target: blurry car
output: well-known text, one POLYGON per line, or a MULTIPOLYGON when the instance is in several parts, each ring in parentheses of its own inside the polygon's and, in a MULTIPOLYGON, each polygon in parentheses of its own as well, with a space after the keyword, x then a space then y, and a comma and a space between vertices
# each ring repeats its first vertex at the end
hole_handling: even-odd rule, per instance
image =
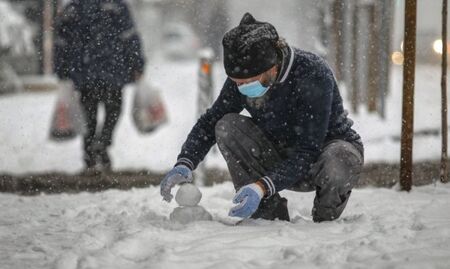
POLYGON ((1 20, 0 27, 0 94, 5 93, 10 93, 19 91, 23 89, 23 84, 18 74, 18 71, 26 70, 30 65, 29 57, 34 52, 33 35, 33 28, 28 22, 23 14, 19 12, 7 1, 0 0, 0 16, 1 20), (21 66, 20 63, 22 59, 26 59, 27 63, 21 66))
MULTIPOLYGON (((416 41, 416 62, 423 64, 432 64, 437 65, 441 64, 442 59, 443 47, 441 37, 438 33, 418 33, 416 41)), ((404 60, 404 55, 403 40, 398 46, 394 47, 394 51, 391 56, 392 62, 397 65, 402 65, 404 60)), ((447 54, 450 55, 450 44, 448 41, 447 46, 447 54)))
POLYGON ((441 41, 442 35, 438 32, 419 32, 417 35, 417 43, 416 47, 417 53, 417 61, 421 63, 440 64, 442 59, 442 39, 441 41))
POLYGON ((173 60, 183 60, 195 58, 200 48, 200 44, 199 40, 191 26, 185 23, 169 23, 164 27, 162 37, 162 41, 163 53, 166 58, 173 60))

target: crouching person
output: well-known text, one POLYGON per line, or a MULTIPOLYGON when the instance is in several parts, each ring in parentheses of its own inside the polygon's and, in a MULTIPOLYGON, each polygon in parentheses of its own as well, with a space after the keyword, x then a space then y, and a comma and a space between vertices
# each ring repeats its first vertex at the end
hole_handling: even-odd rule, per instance
POLYGON ((226 161, 237 193, 232 201, 237 205, 230 210, 230 216, 245 218, 279 219, 289 221, 287 201, 278 194, 282 190, 305 191, 316 191, 312 212, 313 220, 317 222, 335 220, 341 215, 349 199, 352 189, 358 181, 363 163, 363 145, 360 137, 351 127, 353 123, 347 116, 335 79, 327 63, 321 58, 313 54, 290 46, 278 36, 276 29, 270 23, 257 21, 247 12, 238 26, 226 33, 223 39, 224 65, 228 77, 224 84, 219 96, 210 109, 197 121, 183 145, 174 168, 166 175, 161 184, 161 194, 167 202, 172 199, 171 188, 177 184, 192 181, 192 172, 204 158, 211 147, 216 143, 226 161), (238 114, 246 108, 251 117, 238 114))

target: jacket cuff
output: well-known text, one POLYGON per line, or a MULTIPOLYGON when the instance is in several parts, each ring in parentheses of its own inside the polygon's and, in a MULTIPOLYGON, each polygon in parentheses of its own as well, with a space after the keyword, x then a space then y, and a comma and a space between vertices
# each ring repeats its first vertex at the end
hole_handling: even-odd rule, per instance
POLYGON ((194 164, 190 159, 186 158, 182 158, 178 159, 175 165, 175 166, 179 165, 183 165, 187 166, 192 172, 194 169, 194 164))
POLYGON ((272 181, 268 176, 265 176, 263 177, 256 182, 259 184, 263 187, 265 191, 265 195, 264 198, 268 198, 275 194, 276 192, 275 186, 274 185, 272 181))

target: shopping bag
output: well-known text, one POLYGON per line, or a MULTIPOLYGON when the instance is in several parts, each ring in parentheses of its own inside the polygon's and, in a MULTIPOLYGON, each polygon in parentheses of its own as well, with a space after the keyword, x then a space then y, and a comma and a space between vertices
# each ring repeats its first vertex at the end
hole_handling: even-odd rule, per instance
POLYGON ((59 83, 61 86, 59 90, 57 100, 52 118, 50 132, 50 139, 57 141, 62 141, 71 139, 86 132, 84 113, 81 107, 80 100, 80 94, 75 90, 72 82, 64 81, 59 83))
POLYGON ((142 133, 149 133, 153 131, 159 127, 167 121, 167 116, 166 109, 161 96, 160 92, 154 87, 147 82, 141 79, 136 85, 134 99, 133 98, 132 115, 133 121, 138 131, 142 133))

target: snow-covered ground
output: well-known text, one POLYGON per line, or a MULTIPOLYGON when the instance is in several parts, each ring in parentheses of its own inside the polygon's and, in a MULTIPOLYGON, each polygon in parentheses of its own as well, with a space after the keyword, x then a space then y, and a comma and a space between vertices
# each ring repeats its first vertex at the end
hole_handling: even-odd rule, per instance
POLYGON ((425 186, 412 189, 411 193, 399 192, 393 189, 380 189, 370 188, 354 190, 347 207, 340 219, 334 222, 316 224, 311 221, 310 213, 314 193, 281 192, 288 198, 292 222, 249 221, 237 226, 232 225, 238 220, 227 216, 234 192, 231 182, 199 189, 203 192, 203 200, 199 203, 213 215, 213 221, 198 222, 182 225, 169 221, 169 215, 176 206, 174 202, 168 204, 162 201, 157 187, 127 191, 110 190, 105 192, 26 197, 9 194, 0 194, 0 268, 54 268, 58 269, 117 268, 182 268, 186 269, 215 268, 391 268, 450 268, 450 185, 425 186))
MULTIPOLYGON (((180 148, 196 119, 197 85, 197 62, 185 62, 181 64, 166 62, 152 62, 146 69, 146 78, 161 90, 169 115, 169 123, 150 135, 139 134, 132 124, 130 111, 133 94, 133 86, 129 86, 125 91, 125 98, 123 112, 117 127, 111 152, 114 169, 149 169, 160 172, 165 171, 173 165, 180 148)), ((49 126, 56 98, 56 92, 26 93, 16 95, 0 96, 0 174, 5 172, 19 174, 34 172, 59 171, 74 173, 78 172, 83 168, 80 138, 58 144, 48 139, 49 126)), ((400 154, 400 143, 391 137, 400 135, 402 84, 402 67, 394 67, 392 73, 392 87, 387 104, 387 117, 384 121, 378 115, 370 115, 362 109, 359 115, 349 114, 355 122, 355 128, 361 135, 365 144, 365 162, 375 162, 379 161, 398 162, 400 154)), ((436 66, 417 66, 416 82, 415 130, 440 129, 440 69, 436 66)), ((414 160, 440 159, 440 136, 416 137, 414 144, 414 160)), ((221 156, 212 151, 207 158, 207 166, 227 167, 221 156)), ((215 82, 217 94, 225 77, 222 71, 222 66, 216 66, 215 82)))
MULTIPOLYGON (((169 215, 177 205, 162 203, 158 187, 127 191, 112 190, 98 193, 67 194, 27 197, 0 193, 0 268, 254 268, 450 268, 450 185, 425 186, 413 189, 411 193, 398 192, 394 189, 356 189, 342 217, 335 222, 315 224, 311 221, 310 213, 314 193, 282 192, 289 200, 292 223, 259 221, 247 222, 238 226, 233 225, 237 220, 227 216, 234 193, 231 183, 202 188, 203 198, 200 204, 212 214, 214 221, 181 225, 169 221, 169 215)), ((180 65, 164 62, 148 66, 146 77, 161 89, 169 114, 169 122, 151 135, 140 135, 132 125, 130 111, 133 90, 130 86, 126 91, 124 112, 119 122, 112 151, 113 169, 146 169, 164 171, 171 167, 186 136, 196 119, 197 63, 193 62, 180 65)), ((65 143, 56 143, 48 140, 48 130, 56 96, 55 92, 25 93, 0 97, 0 173, 22 173, 56 171, 75 173, 82 169, 80 138, 65 143)), ((389 97, 387 118, 384 122, 377 116, 365 114, 351 115, 365 142, 367 161, 399 161, 399 142, 391 138, 400 134, 401 98, 401 68, 393 68, 393 89, 389 97)), ((419 65, 416 84, 416 130, 440 127, 439 68, 419 65)), ((439 153, 440 137, 419 137, 415 141, 415 159, 438 159, 439 153)), ((211 152, 206 165, 225 167, 221 156, 211 152)), ((218 70, 216 83, 218 88, 224 75, 218 70)))

